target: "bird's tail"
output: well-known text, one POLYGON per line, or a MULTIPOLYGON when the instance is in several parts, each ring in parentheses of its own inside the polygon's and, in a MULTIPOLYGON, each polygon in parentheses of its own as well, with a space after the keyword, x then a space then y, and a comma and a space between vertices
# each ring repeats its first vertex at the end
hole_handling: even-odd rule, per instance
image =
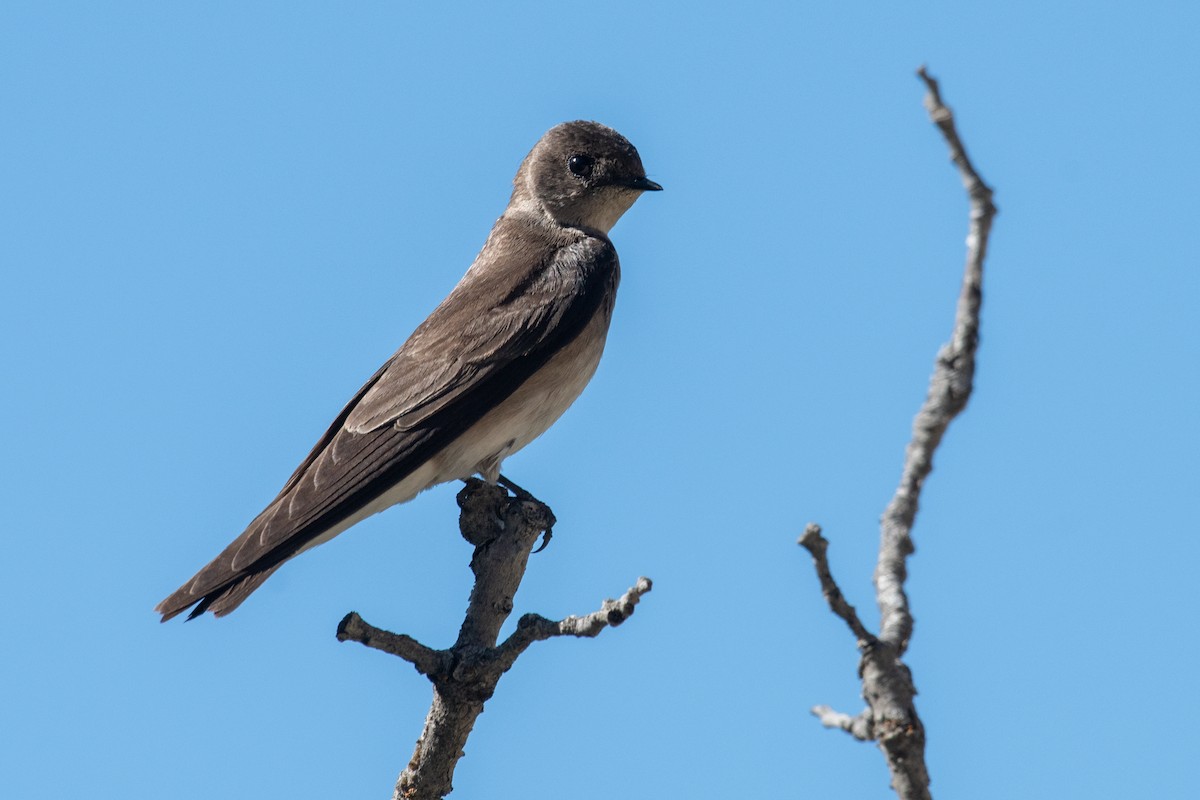
POLYGON ((157 605, 155 612, 162 614, 161 622, 165 622, 187 610, 190 606, 195 605, 188 616, 189 621, 210 610, 218 617, 231 613, 253 592, 283 564, 281 562, 263 570, 240 575, 231 581, 200 596, 196 595, 192 590, 193 581, 190 581, 157 605))

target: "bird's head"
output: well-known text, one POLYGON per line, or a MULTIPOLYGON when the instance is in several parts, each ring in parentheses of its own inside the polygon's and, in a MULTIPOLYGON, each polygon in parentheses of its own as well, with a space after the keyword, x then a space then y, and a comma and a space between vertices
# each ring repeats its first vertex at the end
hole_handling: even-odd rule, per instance
POLYGON ((538 142, 523 162, 514 181, 513 205, 534 203, 559 224, 594 229, 606 234, 643 191, 661 191, 660 185, 648 179, 636 148, 617 131, 595 122, 575 121, 561 124, 548 131, 538 142))

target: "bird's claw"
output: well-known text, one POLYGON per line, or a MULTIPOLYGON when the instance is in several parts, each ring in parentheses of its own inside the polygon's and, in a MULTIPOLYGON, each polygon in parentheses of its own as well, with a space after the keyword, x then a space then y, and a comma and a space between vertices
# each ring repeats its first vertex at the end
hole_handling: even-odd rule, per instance
POLYGON ((519 500, 535 502, 540 504, 541 502, 528 491, 513 482, 503 475, 499 475, 496 482, 501 486, 512 492, 519 500))
POLYGON ((531 552, 537 554, 547 547, 552 537, 553 516, 548 506, 523 488, 503 475, 498 475, 497 484, 512 492, 517 499, 523 502, 529 502, 537 504, 548 512, 551 523, 543 532, 542 541, 539 547, 531 552))

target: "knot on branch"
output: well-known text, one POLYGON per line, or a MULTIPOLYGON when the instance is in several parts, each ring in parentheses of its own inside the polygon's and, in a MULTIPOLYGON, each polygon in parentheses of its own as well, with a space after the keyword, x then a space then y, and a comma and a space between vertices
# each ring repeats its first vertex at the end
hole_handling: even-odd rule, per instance
POLYGON ((519 535, 530 532, 537 534, 545 533, 547 543, 551 536, 556 519, 550 507, 517 486, 512 494, 503 486, 471 478, 455 497, 460 508, 459 526, 461 534, 465 540, 478 548, 489 544, 507 533, 519 535))
POLYGON ((504 531, 504 510, 512 499, 506 490, 499 486, 472 478, 467 481, 463 489, 458 492, 456 500, 461 510, 459 520, 460 533, 466 541, 475 546, 479 546, 500 536, 504 531))

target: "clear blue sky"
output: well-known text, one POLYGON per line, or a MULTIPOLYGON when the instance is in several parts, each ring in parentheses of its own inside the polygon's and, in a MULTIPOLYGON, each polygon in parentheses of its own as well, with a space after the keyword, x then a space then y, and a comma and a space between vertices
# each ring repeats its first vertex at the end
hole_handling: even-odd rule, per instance
POLYGON ((408 665, 333 637, 346 611, 440 647, 453 641, 469 591, 468 548, 457 535, 453 486, 432 491, 288 565, 231 618, 161 626, 150 608, 211 557, 270 499, 343 403, 459 279, 506 202, 515 166, 545 129, 570 118, 599 119, 629 136, 664 193, 643 197, 612 233, 625 271, 607 354, 590 388, 553 430, 506 464, 506 472, 551 503, 560 521, 552 547, 534 558, 516 609, 558 616, 589 611, 645 573, 656 585, 631 623, 594 641, 547 641, 523 656, 479 721, 457 775, 455 797, 890 798, 885 767, 876 749, 818 727, 811 704, 861 709, 852 637, 826 608, 798 536, 807 520, 824 524, 841 586, 872 624, 877 519, 891 493, 937 348, 948 334, 961 270, 967 202, 923 109, 915 67, 929 63, 1000 206, 988 268, 977 393, 939 452, 918 520, 909 587, 918 626, 911 652, 936 796, 973 798, 1184 797, 1195 790, 1197 501, 1200 497, 1200 272, 1197 255, 1200 13, 1194 3, 808 4, 649 7, 643 4, 119 4, 7 2, 0 13, 0 205, 3 523, 0 795, 13 798, 385 798, 420 729, 431 690, 408 665))

